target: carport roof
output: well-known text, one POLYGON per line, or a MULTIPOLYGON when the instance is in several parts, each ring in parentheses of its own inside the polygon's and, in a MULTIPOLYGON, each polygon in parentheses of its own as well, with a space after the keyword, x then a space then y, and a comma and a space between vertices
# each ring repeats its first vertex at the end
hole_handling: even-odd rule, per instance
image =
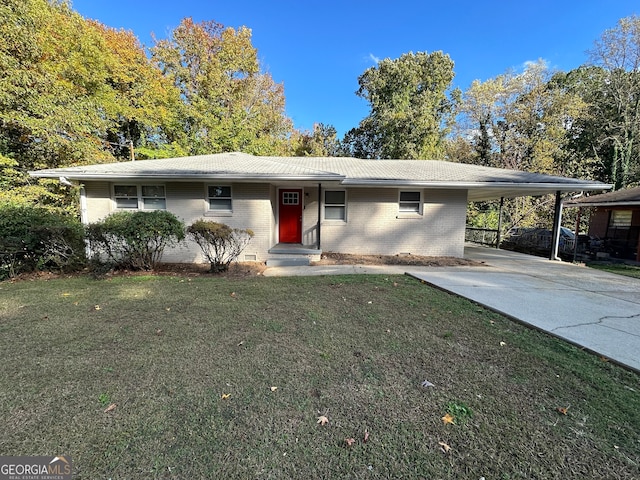
POLYGON ((235 152, 165 159, 135 161, 51 169, 29 172, 34 177, 54 178, 63 177, 70 180, 82 181, 93 180, 118 181, 127 180, 134 181, 185 181, 206 180, 258 182, 297 182, 308 181, 316 183, 330 182, 353 187, 372 187, 460 189, 468 190, 469 201, 547 194, 556 192, 601 191, 610 189, 611 185, 598 182, 512 170, 433 160, 370 160, 345 157, 276 157, 256 156, 235 152))

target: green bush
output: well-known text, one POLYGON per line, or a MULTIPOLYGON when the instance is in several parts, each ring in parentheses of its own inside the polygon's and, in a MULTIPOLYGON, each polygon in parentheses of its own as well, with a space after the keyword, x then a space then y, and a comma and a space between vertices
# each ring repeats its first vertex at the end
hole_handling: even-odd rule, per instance
POLYGON ((0 279, 38 270, 61 271, 70 271, 83 267, 86 263, 83 227, 78 219, 68 214, 58 212, 39 206, 24 204, 5 203, 0 203, 0 279))
POLYGON ((206 259, 210 262, 211 268, 211 272, 215 273, 226 271, 232 261, 236 260, 254 235, 253 231, 249 229, 242 229, 232 228, 225 224, 209 221, 199 220, 187 228, 188 236, 195 241, 200 247, 206 259))
POLYGON ((167 211, 122 211, 115 213, 96 223, 90 224, 86 230, 93 261, 107 262, 118 268, 141 270, 149 270, 154 268, 161 259, 165 247, 176 245, 185 238, 184 225, 176 216, 167 211))

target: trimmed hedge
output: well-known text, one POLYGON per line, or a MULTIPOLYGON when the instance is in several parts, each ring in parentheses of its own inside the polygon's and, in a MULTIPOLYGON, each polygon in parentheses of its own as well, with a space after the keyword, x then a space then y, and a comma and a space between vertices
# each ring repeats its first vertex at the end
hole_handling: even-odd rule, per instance
POLYGON ((173 214, 167 211, 122 211, 111 214, 101 221, 88 225, 86 230, 93 261, 100 263, 107 263, 116 268, 140 270, 149 270, 154 268, 161 259, 165 247, 176 245, 185 239, 185 233, 184 224, 173 214))
POLYGON ((84 236, 84 230, 79 220, 68 214, 56 212, 41 206, 1 203, 0 208, 0 280, 37 270, 60 271, 72 271, 83 267, 86 263, 84 236))
POLYGON ((216 273, 222 272, 227 270, 231 262, 236 260, 247 245, 254 235, 253 231, 249 229, 244 229, 232 228, 225 224, 210 221, 198 220, 188 227, 187 231, 190 238, 194 240, 200 247, 205 257, 210 262, 211 272, 216 273))

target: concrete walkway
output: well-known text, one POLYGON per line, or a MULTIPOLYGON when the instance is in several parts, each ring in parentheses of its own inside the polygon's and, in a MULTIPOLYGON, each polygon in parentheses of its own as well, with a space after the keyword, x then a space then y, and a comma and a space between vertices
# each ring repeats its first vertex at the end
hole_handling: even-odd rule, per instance
POLYGON ((574 343, 620 364, 640 372, 640 280, 608 273, 585 267, 507 251, 469 245, 465 247, 465 258, 483 262, 485 266, 471 267, 430 267, 337 265, 304 267, 272 267, 265 271, 266 276, 358 274, 376 273, 389 274, 407 274, 443 290, 465 297, 488 308, 574 343))

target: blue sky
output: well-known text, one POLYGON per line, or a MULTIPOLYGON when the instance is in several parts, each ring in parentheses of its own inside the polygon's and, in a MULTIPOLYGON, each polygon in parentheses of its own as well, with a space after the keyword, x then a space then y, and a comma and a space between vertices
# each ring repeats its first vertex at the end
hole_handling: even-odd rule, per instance
POLYGON ((368 114, 368 104, 354 94, 358 87, 357 78, 378 59, 398 57, 407 52, 443 50, 455 63, 454 85, 466 90, 474 79, 487 80, 513 68, 520 71, 525 63, 542 58, 553 68, 567 71, 587 62, 587 51, 605 30, 615 27, 620 18, 640 13, 639 0, 488 0, 480 1, 326 0, 322 1, 286 0, 73 0, 73 8, 85 17, 96 19, 109 26, 132 30, 146 47, 153 44, 151 33, 160 39, 168 36, 184 17, 193 17, 194 21, 213 20, 229 27, 247 26, 252 29, 252 40, 264 69, 271 74, 276 82, 284 84, 287 113, 298 129, 310 130, 316 122, 334 125, 341 136, 368 114))

